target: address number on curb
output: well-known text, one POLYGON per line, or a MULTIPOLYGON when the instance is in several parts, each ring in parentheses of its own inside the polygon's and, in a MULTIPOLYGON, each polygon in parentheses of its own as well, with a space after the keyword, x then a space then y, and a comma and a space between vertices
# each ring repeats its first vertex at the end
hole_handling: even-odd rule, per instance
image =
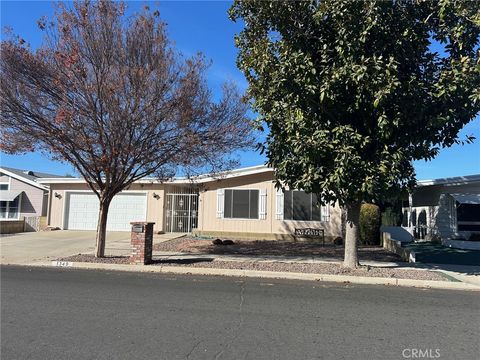
POLYGON ((52 266, 59 267, 71 267, 73 266, 73 262, 65 261, 52 261, 52 266))

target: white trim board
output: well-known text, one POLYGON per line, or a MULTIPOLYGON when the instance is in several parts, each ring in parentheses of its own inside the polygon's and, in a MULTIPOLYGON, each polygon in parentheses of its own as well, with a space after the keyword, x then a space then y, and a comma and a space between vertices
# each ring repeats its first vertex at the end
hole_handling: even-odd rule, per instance
POLYGON ((33 186, 39 188, 43 190, 48 190, 48 188, 40 184, 40 181, 37 182, 23 177, 17 174, 11 172, 1 167, 0 168, 0 172, 12 178, 14 178, 18 180, 33 186))
MULTIPOLYGON (((179 177, 166 181, 160 181, 154 178, 143 178, 133 183, 136 184, 163 184, 167 185, 172 184, 198 184, 244 176, 273 172, 273 169, 263 165, 257 166, 237 169, 216 174, 205 174, 190 178, 179 177)), ((39 183, 46 184, 83 184, 87 182, 82 178, 43 178, 38 180, 39 183)))
POLYGON ((436 185, 464 185, 473 183, 480 182, 480 174, 475 174, 473 175, 461 176, 446 178, 441 178, 429 180, 421 180, 417 181, 417 186, 420 187, 436 185))

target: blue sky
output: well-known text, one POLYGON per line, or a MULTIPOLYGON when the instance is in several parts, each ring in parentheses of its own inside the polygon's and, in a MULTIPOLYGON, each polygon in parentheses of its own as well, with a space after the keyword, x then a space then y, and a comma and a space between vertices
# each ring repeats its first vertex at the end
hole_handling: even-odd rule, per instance
MULTIPOLYGON (((213 62, 208 75, 209 85, 218 92, 223 81, 232 80, 236 82, 240 89, 245 90, 247 85, 242 73, 235 67, 236 53, 233 38, 241 29, 241 25, 231 22, 228 18, 226 13, 231 3, 226 1, 162 1, 159 6, 162 19, 168 24, 168 30, 170 37, 176 44, 177 48, 186 56, 202 51, 213 62)), ((429 162, 415 162, 418 180, 480 173, 480 116, 473 121, 461 131, 461 136, 472 135, 478 139, 472 144, 444 149, 437 158, 429 162)), ((34 47, 38 46, 43 38, 36 25, 36 21, 43 15, 51 17, 54 9, 52 3, 47 1, 1 1, 1 27, 10 26, 16 34, 20 35, 34 47)), ((0 153, 0 165, 63 174, 75 172, 70 165, 52 161, 45 155, 37 153, 13 156, 0 153)), ((238 153, 241 166, 249 166, 261 164, 266 160, 254 151, 238 153)), ((145 2, 128 2, 129 10, 139 9, 145 2)))

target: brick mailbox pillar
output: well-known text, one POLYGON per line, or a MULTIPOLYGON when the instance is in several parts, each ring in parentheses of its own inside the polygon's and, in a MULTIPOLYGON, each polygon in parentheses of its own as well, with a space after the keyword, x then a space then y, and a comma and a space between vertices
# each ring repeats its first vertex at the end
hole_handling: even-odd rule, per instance
POLYGON ((132 227, 131 230, 131 242, 133 249, 129 259, 130 264, 148 264, 152 262, 153 231, 154 222, 131 222, 132 227))

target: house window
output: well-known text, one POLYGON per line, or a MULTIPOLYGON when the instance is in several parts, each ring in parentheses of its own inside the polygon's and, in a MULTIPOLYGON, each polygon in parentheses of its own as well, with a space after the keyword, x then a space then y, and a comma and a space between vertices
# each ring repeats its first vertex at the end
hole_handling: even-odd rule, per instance
POLYGON ((457 208, 457 219, 458 231, 480 231, 480 204, 460 204, 457 208))
POLYGON ((224 208, 224 218, 251 219, 259 219, 259 190, 247 190, 225 189, 224 208))
POLYGON ((0 183, 0 190, 8 190, 9 188, 9 184, 7 183, 0 183))
POLYGON ((20 196, 18 196, 12 201, 0 201, 0 219, 18 219, 19 217, 19 202, 20 196))
POLYGON ((293 191, 284 191, 284 219, 288 220, 311 221, 328 221, 327 218, 322 219, 322 215, 321 206, 316 195, 301 191, 293 190, 293 191))

